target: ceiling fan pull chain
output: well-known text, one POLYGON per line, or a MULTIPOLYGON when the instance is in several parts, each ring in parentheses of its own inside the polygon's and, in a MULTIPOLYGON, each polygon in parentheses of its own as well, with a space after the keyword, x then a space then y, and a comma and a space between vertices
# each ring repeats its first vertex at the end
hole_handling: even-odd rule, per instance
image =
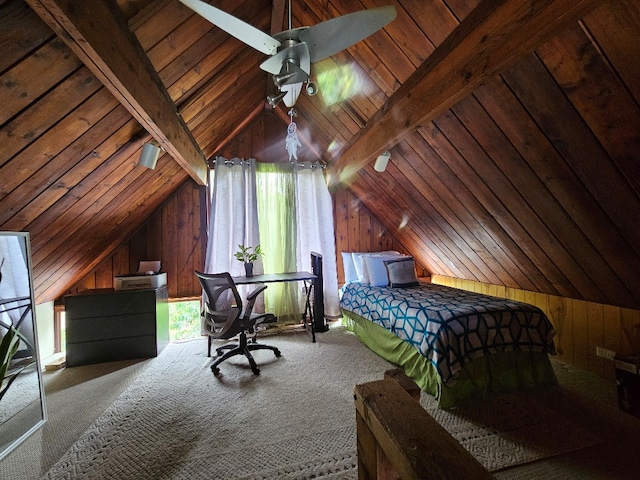
POLYGON ((288 113, 290 117, 290 123, 287 129, 287 134, 285 142, 285 147, 289 155, 289 162, 297 161, 297 149, 302 146, 299 140, 297 133, 297 124, 293 121, 293 117, 297 115, 295 109, 291 108, 288 113))

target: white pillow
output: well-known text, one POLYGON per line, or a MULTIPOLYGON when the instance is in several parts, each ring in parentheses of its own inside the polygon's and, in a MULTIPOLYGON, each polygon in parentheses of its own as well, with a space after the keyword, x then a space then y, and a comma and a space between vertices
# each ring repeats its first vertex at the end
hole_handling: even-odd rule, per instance
POLYGON ((357 278, 357 281, 362 282, 364 281, 363 272, 363 256, 367 252, 353 252, 352 255, 355 270, 357 278))
POLYGON ((353 257, 351 252, 342 252, 343 268, 345 279, 345 283, 357 282, 358 278, 354 264, 353 257))
POLYGON ((366 255, 363 257, 364 263, 363 274, 366 282, 373 286, 385 286, 389 285, 389 278, 387 268, 385 264, 385 260, 392 260, 405 257, 405 255, 395 252, 388 254, 378 254, 366 255))
POLYGON ((355 269, 358 279, 357 281, 361 283, 369 283, 368 277, 365 270, 365 265, 363 261, 364 256, 372 255, 389 254, 399 254, 395 251, 389 250, 390 251, 370 252, 353 252, 352 256, 355 269))

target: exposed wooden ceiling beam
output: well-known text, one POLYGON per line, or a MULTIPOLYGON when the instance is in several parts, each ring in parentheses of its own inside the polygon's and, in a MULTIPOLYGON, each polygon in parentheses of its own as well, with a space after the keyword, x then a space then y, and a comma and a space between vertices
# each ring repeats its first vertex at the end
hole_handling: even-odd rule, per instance
POLYGON ((273 0, 272 12, 271 27, 271 35, 281 32, 283 28, 282 27, 284 23, 284 18, 285 6, 286 0, 273 0))
POLYGON ((74 52, 141 124, 189 174, 199 184, 206 185, 207 169, 204 155, 176 108, 161 80, 134 34, 130 31, 120 8, 114 0, 95 0, 90 2, 69 0, 25 0, 33 9, 69 46, 74 52))
POLYGON ((374 156, 390 148, 422 124, 428 123, 466 97, 486 79, 497 74, 572 22, 576 22, 592 9, 603 4, 602 0, 483 0, 398 90, 388 100, 371 118, 339 155, 328 171, 329 185, 335 186, 346 181, 374 156))
MULTIPOLYGON (((272 7, 270 34, 273 35, 282 31, 283 31, 283 27, 285 15, 285 5, 287 0, 273 0, 272 7)), ((265 85, 265 98, 272 94, 276 93, 276 88, 272 80, 271 75, 268 75, 268 79, 265 85)), ((272 108, 265 100, 263 107, 266 112, 272 108)))

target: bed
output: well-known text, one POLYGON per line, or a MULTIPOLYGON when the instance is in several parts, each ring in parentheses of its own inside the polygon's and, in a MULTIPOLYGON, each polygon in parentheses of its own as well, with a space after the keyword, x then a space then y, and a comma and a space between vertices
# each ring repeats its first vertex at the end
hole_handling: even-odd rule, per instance
POLYGON ((548 355, 555 354, 553 327, 546 315, 537 307, 524 303, 433 284, 417 281, 412 259, 405 257, 401 260, 383 260, 384 264, 404 263, 409 276, 400 282, 388 280, 386 285, 361 277, 344 285, 341 290, 341 306, 344 324, 366 345, 384 358, 400 366, 423 390, 435 396, 441 408, 449 408, 472 395, 531 388, 540 385, 557 383, 548 355))

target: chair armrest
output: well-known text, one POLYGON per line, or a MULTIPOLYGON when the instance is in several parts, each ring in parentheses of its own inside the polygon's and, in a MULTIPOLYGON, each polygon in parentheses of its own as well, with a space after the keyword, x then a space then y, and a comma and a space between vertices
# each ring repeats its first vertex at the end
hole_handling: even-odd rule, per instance
POLYGON ((265 285, 257 288, 251 292, 247 296, 247 300, 244 312, 244 316, 245 320, 249 320, 251 316, 252 311, 258 295, 268 287, 265 285))
POLYGON ((250 292, 247 296, 247 299, 248 301, 256 299, 254 298, 268 287, 265 285, 263 285, 259 287, 250 292))

